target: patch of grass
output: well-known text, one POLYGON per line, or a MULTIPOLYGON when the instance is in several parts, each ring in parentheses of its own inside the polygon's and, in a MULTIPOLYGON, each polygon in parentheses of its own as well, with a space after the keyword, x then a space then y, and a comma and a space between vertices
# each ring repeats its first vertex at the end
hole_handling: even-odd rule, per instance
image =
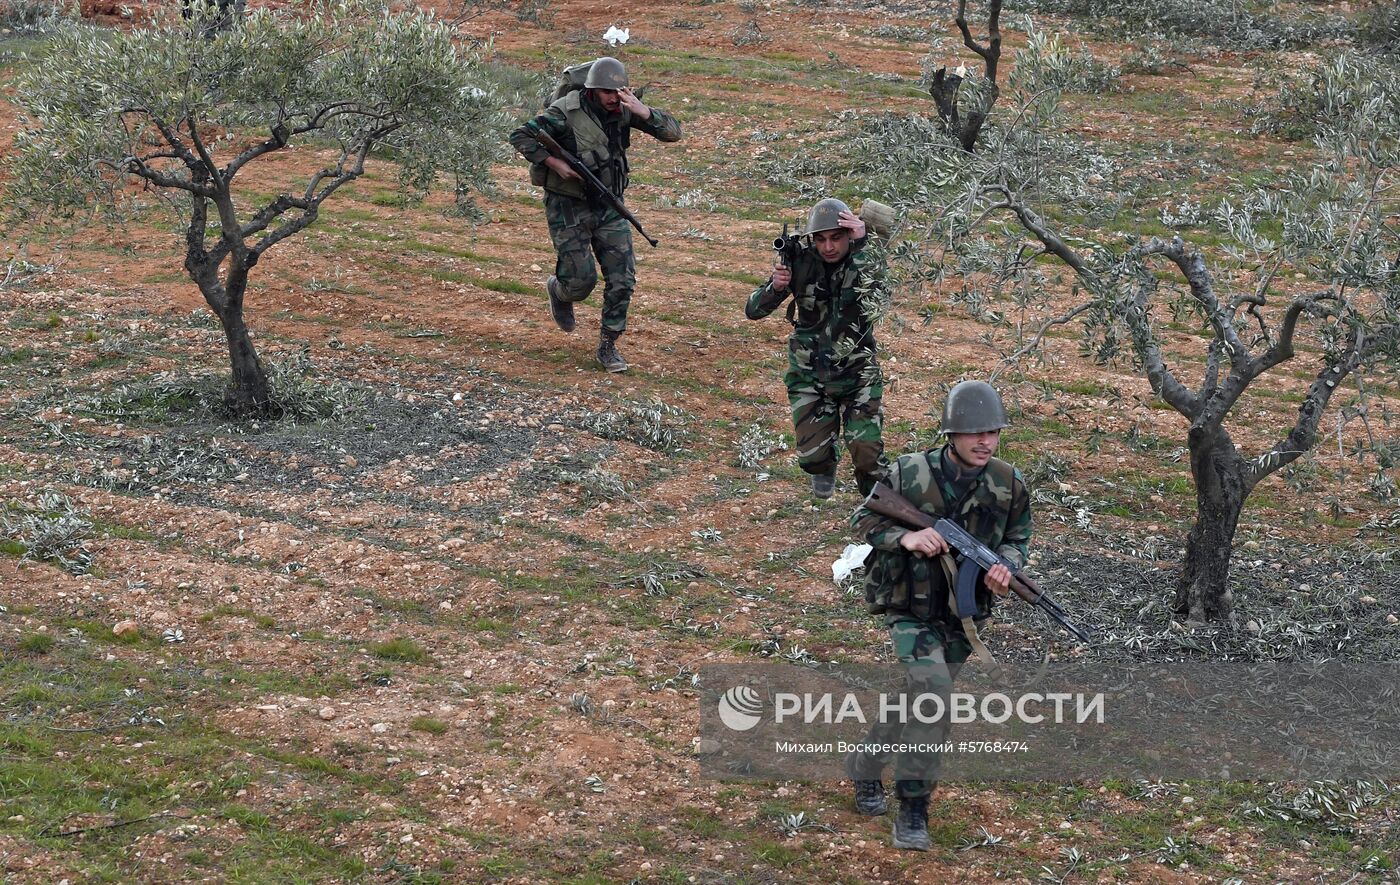
POLYGON ((538 295, 542 288, 537 284, 529 284, 514 280, 490 280, 477 278, 470 281, 473 285, 493 291, 503 293, 525 295, 538 295))
POLYGON ((428 662, 429 656, 426 650, 412 639, 400 637, 395 639, 375 644, 371 648, 371 652, 375 657, 385 660, 419 664, 424 664, 428 662))
POLYGON ((52 650, 56 643, 55 637, 46 632, 35 632, 24 636, 17 642, 17 649, 23 653, 33 655, 43 655, 52 650))
POLYGON ((446 733, 449 727, 447 723, 439 719, 426 716, 420 716, 413 719, 409 725, 412 730, 419 731, 435 735, 440 735, 446 733))
POLYGON ((30 361, 41 356, 41 351, 25 346, 14 348, 0 345, 0 365, 12 365, 30 361))
POLYGON ((372 205, 397 208, 407 208, 421 205, 422 200, 401 192, 382 192, 374 194, 370 199, 372 205))
POLYGON ((505 622, 485 617, 480 617, 468 621, 464 623, 465 629, 474 632, 487 632, 501 634, 510 632, 510 626, 505 622))
POLYGON ((100 535, 110 538, 116 538, 128 540, 151 542, 160 540, 159 536, 141 527, 106 521, 99 518, 92 521, 94 531, 100 535))
POLYGON ((409 240, 400 244, 400 248, 415 251, 419 251, 467 260, 486 263, 498 263, 503 260, 468 249, 440 244, 413 240, 409 240))

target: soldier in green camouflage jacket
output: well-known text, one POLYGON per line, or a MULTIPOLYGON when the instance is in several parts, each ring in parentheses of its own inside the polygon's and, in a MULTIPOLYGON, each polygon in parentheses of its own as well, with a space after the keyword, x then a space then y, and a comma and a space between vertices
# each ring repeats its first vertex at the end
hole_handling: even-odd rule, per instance
MULTIPOLYGON (((888 484, 897 492, 932 517, 949 517, 1018 568, 1025 567, 1032 527, 1028 493, 1020 472, 994 456, 1001 429, 1009 424, 1000 397, 988 383, 968 380, 952 388, 944 408, 942 426, 949 442, 937 450, 899 456, 889 473, 888 484)), ((937 693, 947 699, 959 668, 972 652, 971 641, 951 602, 951 560, 937 559, 950 550, 946 541, 931 528, 911 531, 862 506, 851 517, 857 534, 874 548, 867 562, 866 597, 870 612, 884 616, 895 654, 906 672, 906 690, 912 694, 937 693)), ((893 828, 896 847, 928 850, 927 811, 940 763, 936 752, 890 754, 856 754, 847 758, 847 769, 855 784, 856 808, 864 814, 884 814, 887 805, 880 774, 893 761, 900 811, 893 828)), ((920 721, 877 723, 869 734, 871 745, 939 745, 948 735, 948 721, 930 723, 920 721)), ((985 574, 978 598, 979 611, 985 614, 993 595, 1006 596, 1012 572, 999 564, 985 574)))
POLYGON ((582 89, 569 92, 510 134, 510 142, 531 164, 531 181, 544 188, 546 217, 557 256, 555 273, 545 281, 554 322, 565 332, 575 329, 574 303, 586 299, 597 285, 596 257, 605 285, 597 360, 608 372, 624 372, 628 365, 617 350, 616 341, 625 332, 628 308, 635 284, 635 262, 630 224, 587 192, 579 175, 561 160, 549 154, 534 135, 543 130, 584 164, 620 199, 628 184, 630 167, 626 156, 632 129, 638 129, 666 143, 681 139, 681 126, 673 116, 643 103, 629 88, 625 66, 614 58, 604 57, 592 62, 582 89))
POLYGON ((784 377, 792 412, 800 468, 812 476, 813 493, 822 499, 833 495, 838 459, 837 441, 843 436, 851 455, 858 484, 864 494, 889 468, 883 454, 881 401, 882 379, 873 332, 874 319, 884 300, 883 260, 876 248, 867 248, 865 225, 841 200, 824 199, 811 210, 803 235, 811 240, 788 268, 780 258, 769 281, 749 296, 745 313, 751 320, 766 317, 792 295, 787 315, 794 328, 789 340, 789 367, 784 377))

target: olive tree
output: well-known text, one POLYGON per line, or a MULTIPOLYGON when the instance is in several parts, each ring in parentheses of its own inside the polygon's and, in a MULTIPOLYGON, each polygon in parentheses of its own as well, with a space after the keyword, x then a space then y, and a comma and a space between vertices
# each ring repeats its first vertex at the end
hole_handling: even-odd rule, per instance
POLYGON ((218 8, 205 7, 186 19, 172 14, 148 27, 116 32, 76 26, 62 30, 16 80, 15 96, 24 113, 8 167, 10 185, 5 200, 16 225, 68 217, 82 222, 146 212, 154 195, 175 212, 184 231, 184 268, 222 324, 233 369, 225 403, 237 415, 269 415, 279 411, 245 323, 244 308, 250 273, 270 250, 313 224, 327 198, 364 173, 371 156, 395 163, 402 186, 424 192, 441 175, 450 176, 462 201, 488 181, 489 165, 498 155, 504 123, 501 100, 481 56, 457 48, 452 30, 422 10, 397 12, 369 0, 248 11, 232 28, 209 28, 218 8), (300 143, 316 168, 270 199, 245 186, 247 169, 300 143))
MULTIPOLYGON (((1094 233, 1107 218, 1117 227, 1137 169, 1104 153, 1081 135, 1064 133, 1057 110, 1064 53, 1042 39, 1017 57, 1017 104, 985 131, 986 147, 972 155, 930 126, 875 126, 871 138, 884 141, 871 160, 887 169, 882 184, 902 191, 906 209, 929 226, 894 252, 912 278, 927 285, 956 276, 955 299, 1008 330, 1005 366, 1044 351, 1053 327, 1080 323, 1084 350, 1101 361, 1124 361, 1145 375, 1154 393, 1182 417, 1196 497, 1196 520, 1186 539, 1175 607, 1196 622, 1230 617, 1229 563, 1242 506, 1260 481, 1314 448, 1324 412, 1343 385, 1356 385, 1353 413, 1366 421, 1373 401, 1365 380, 1369 373, 1392 371, 1400 364, 1400 222, 1394 198, 1400 166, 1400 84, 1393 71, 1358 56, 1340 56, 1312 77, 1319 98, 1313 161, 1251 190, 1241 190, 1211 209, 1196 205, 1197 223, 1226 244, 1209 253, 1180 235, 1139 237, 1094 233), (1240 447, 1231 431, 1258 423, 1240 405, 1243 394, 1264 375, 1298 385, 1296 412, 1272 443, 1254 452, 1240 447), (1163 325, 1195 316, 1200 335, 1168 345, 1163 325), (1057 263, 1073 272, 1070 293, 1053 285, 1045 269, 1057 263), (901 140, 900 131, 926 133, 921 144, 901 140), (901 185, 901 168, 924 171, 901 185), (1298 359, 1307 369, 1275 370, 1298 359)), ((1165 211, 1156 222, 1176 223, 1165 211)))
POLYGON ((941 66, 930 78, 929 91, 934 100, 946 132, 960 144, 965 151, 972 151, 977 143, 978 137, 1000 93, 998 74, 1002 45, 1000 22, 1003 0, 989 0, 987 11, 987 37, 985 43, 978 43, 967 19, 967 0, 959 0, 954 20, 964 46, 982 58, 984 66, 982 76, 974 76, 962 65, 954 73, 941 66))

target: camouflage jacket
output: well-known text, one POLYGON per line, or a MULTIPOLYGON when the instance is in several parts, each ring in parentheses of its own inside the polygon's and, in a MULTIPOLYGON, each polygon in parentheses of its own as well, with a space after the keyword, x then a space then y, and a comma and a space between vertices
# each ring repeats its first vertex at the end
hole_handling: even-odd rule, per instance
MULTIPOLYGON (((894 489, 930 516, 950 518, 1020 569, 1026 564, 1032 525, 1028 491, 1020 472, 1007 462, 993 458, 958 500, 943 467, 944 448, 900 456, 889 472, 888 482, 894 489)), ((943 569, 937 559, 914 555, 900 546, 899 539, 909 531, 861 505, 851 517, 856 533, 874 548, 867 561, 866 600, 871 613, 905 613, 930 621, 951 621, 948 605, 949 586, 943 569)), ((979 581, 979 609, 990 604, 990 594, 979 581)))
POLYGON ((794 328, 789 340, 790 372, 822 380, 866 374, 872 384, 880 379, 873 326, 886 299, 883 249, 868 247, 869 237, 854 242, 847 258, 835 265, 827 265, 812 247, 803 251, 792 269, 792 282, 783 292, 774 292, 771 280, 750 294, 745 311, 749 320, 767 317, 792 294, 787 316, 794 328))
POLYGON ((554 192, 581 199, 587 196, 582 182, 565 180, 543 163, 550 155, 534 136, 534 132, 542 130, 559 142, 561 147, 578 157, 615 194, 621 198, 627 186, 629 167, 625 151, 629 148, 631 129, 638 129, 664 142, 675 142, 681 139, 681 126, 675 118, 663 111, 652 107, 650 117, 643 121, 624 107, 616 114, 608 114, 582 90, 576 90, 557 100, 530 121, 514 130, 509 137, 511 145, 531 163, 531 181, 554 192))

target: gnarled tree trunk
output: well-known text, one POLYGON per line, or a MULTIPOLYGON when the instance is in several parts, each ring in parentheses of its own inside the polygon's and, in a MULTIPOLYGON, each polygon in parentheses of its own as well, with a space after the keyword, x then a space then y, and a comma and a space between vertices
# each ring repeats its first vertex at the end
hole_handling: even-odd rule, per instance
POLYGON ((1240 456, 1227 432, 1218 428, 1192 428, 1188 439, 1192 471, 1197 493, 1197 519, 1188 537, 1177 587, 1174 609, 1194 623, 1232 618, 1233 601, 1228 582, 1231 553, 1242 507, 1252 488, 1248 463, 1240 456))
POLYGON ((280 410, 273 398, 268 376, 258 357, 244 321, 241 308, 235 311, 230 311, 220 317, 225 333, 231 361, 232 376, 225 394, 224 407, 235 417, 277 417, 280 410))

